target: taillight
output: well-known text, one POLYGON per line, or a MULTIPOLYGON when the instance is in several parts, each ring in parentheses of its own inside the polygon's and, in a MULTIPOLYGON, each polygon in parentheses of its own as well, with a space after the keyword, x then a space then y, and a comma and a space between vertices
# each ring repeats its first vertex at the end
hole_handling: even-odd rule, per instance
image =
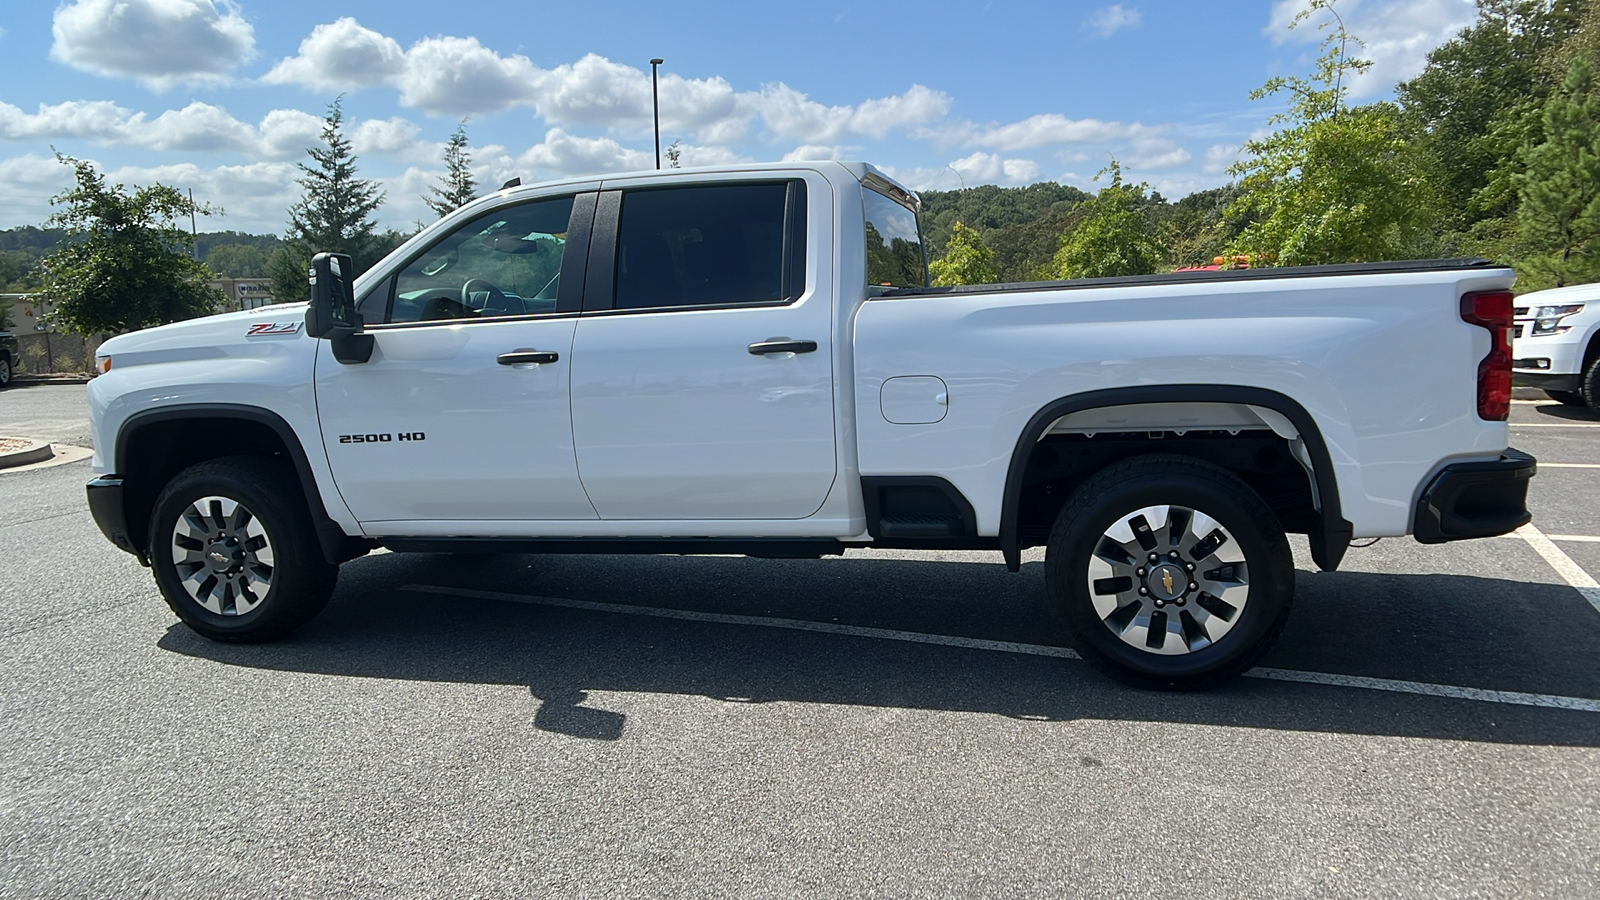
POLYGON ((1491 336, 1490 352, 1478 366, 1477 400, 1479 417, 1488 421, 1506 421, 1509 416, 1511 395, 1512 367, 1511 330, 1513 326, 1513 294, 1508 291, 1469 292, 1461 298, 1461 316, 1464 321, 1489 329, 1491 336))

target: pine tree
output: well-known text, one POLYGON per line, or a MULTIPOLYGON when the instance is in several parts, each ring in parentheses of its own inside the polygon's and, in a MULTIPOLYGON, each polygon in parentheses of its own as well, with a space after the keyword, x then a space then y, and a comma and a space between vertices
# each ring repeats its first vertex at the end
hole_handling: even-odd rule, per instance
POLYGON ((974 229, 957 220, 953 225, 944 257, 929 263, 929 269, 935 286, 983 284, 995 283, 998 279, 992 251, 984 242, 980 234, 974 229))
POLYGON ((357 275, 377 260, 376 222, 373 216, 386 197, 375 181, 358 178, 350 141, 343 133, 342 95, 329 105, 321 135, 323 145, 306 149, 315 165, 297 164, 304 176, 295 180, 302 188, 302 198, 290 208, 283 253, 275 253, 269 264, 276 299, 284 302, 309 299, 309 287, 306 275, 311 256, 322 251, 351 255, 357 275))
POLYGON ((1519 235, 1536 254, 1523 263, 1531 286, 1560 286, 1600 279, 1600 97, 1595 94, 1593 66, 1586 55, 1573 56, 1561 88, 1546 101, 1542 113, 1544 142, 1525 151, 1526 171, 1513 177, 1519 202, 1516 216, 1519 235))
POLYGON ((426 204, 441 218, 477 198, 476 183, 470 171, 471 158, 465 128, 467 119, 463 119, 448 141, 443 155, 446 171, 438 186, 430 188, 430 196, 424 198, 426 204))

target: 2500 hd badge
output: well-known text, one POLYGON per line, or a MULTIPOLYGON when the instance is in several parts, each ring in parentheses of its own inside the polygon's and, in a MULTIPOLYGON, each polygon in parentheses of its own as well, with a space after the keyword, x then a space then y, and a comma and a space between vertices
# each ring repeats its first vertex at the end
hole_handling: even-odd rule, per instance
POLYGON ((364 443, 385 443, 395 441, 422 441, 426 440, 425 432, 418 431, 414 432, 371 434, 338 435, 339 444, 364 443))

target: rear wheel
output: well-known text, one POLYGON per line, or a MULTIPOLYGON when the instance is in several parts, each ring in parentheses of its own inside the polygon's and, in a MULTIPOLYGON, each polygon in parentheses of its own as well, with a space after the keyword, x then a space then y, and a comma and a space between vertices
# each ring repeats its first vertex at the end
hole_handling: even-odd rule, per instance
POLYGON ((241 643, 267 641, 286 636, 318 614, 326 604, 336 583, 338 567, 324 559, 300 485, 288 463, 264 457, 233 457, 199 462, 175 476, 159 496, 152 513, 148 554, 158 586, 170 607, 188 627, 213 640, 241 643))
POLYGON ((1245 671, 1264 655, 1285 625, 1293 599, 1294 569, 1288 542, 1271 509, 1240 479, 1218 466, 1189 457, 1154 455, 1119 462, 1090 477, 1066 502, 1048 540, 1045 584, 1084 659, 1115 677, 1141 688, 1190 691, 1221 683, 1245 671))
POLYGON ((1581 392, 1556 390, 1546 388, 1544 391, 1549 398, 1565 405, 1581 406, 1586 405, 1586 400, 1581 392))

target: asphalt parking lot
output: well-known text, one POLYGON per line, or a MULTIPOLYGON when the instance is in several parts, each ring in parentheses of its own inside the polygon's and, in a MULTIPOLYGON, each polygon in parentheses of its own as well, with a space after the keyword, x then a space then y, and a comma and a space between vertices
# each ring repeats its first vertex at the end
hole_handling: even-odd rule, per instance
MULTIPOLYGON (((1300 545, 1297 608, 1279 645, 1252 676, 1205 695, 1148 694, 1113 684, 1067 654, 1045 606, 1038 554, 1013 576, 991 554, 858 552, 818 562, 724 557, 466 557, 378 554, 347 564, 329 610, 289 643, 249 647, 208 643, 175 623, 144 568, 101 538, 82 502, 88 462, 0 474, 0 897, 310 897, 747 896, 1600 897, 1600 419, 1551 403, 1517 403, 1511 441, 1541 460, 1530 498, 1536 525, 1517 536, 1433 547, 1397 539, 1350 551, 1340 573, 1317 573, 1300 545)), ((0 391, 0 433, 86 443, 82 387, 42 386, 0 391)))

